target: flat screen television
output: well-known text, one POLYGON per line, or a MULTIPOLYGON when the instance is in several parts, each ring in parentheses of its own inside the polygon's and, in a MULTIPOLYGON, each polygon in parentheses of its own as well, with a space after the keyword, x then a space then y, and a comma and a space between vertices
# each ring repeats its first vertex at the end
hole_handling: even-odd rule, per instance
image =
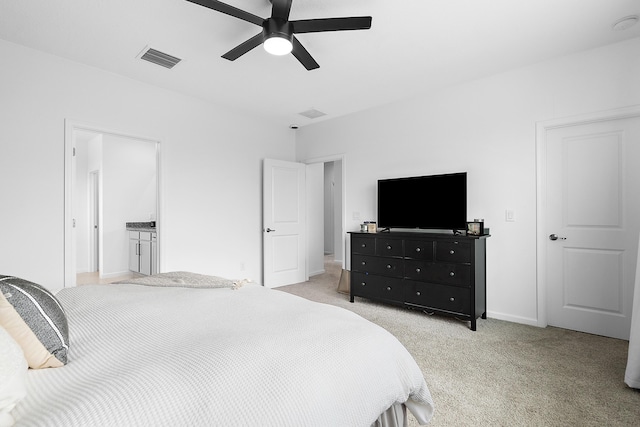
POLYGON ((456 230, 466 230, 467 214, 467 172, 413 177, 386 179, 378 180, 377 224, 379 229, 390 228, 456 230))

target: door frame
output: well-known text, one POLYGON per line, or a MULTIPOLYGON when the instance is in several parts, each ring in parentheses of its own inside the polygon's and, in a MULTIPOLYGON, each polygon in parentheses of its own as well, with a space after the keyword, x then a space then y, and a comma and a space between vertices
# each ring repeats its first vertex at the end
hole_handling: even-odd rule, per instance
POLYGON ((546 157, 547 131, 560 128, 621 119, 640 117, 640 105, 623 108, 543 121, 536 123, 536 215, 537 275, 536 279, 537 287, 537 326, 544 327, 548 326, 547 309, 547 288, 548 284, 546 279, 547 267, 546 263, 547 257, 547 226, 544 214, 546 210, 546 176, 547 172, 546 157))
POLYGON ((163 271, 163 255, 161 234, 163 213, 162 192, 163 184, 161 162, 161 153, 162 145, 160 139, 151 137, 140 136, 132 133, 113 129, 94 124, 71 119, 64 119, 65 128, 64 147, 64 254, 64 288, 76 286, 76 245, 74 229, 74 213, 73 209, 75 185, 74 138, 74 131, 85 131, 100 134, 106 134, 125 138, 151 142, 156 144, 156 223, 159 272, 163 271))

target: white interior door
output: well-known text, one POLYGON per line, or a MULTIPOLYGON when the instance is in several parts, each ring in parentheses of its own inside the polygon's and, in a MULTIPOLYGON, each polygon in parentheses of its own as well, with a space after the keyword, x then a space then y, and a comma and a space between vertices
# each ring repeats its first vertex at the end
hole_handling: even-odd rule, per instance
POLYGON ((544 190, 546 194, 544 217, 546 241, 546 286, 547 320, 549 325, 627 340, 629 336, 640 213, 640 117, 620 119, 579 124, 547 130, 546 137, 546 184, 544 190))
POLYGON ((265 159, 263 173, 263 269, 263 282, 265 287, 274 287, 306 281, 306 233, 305 164, 269 159, 265 159))

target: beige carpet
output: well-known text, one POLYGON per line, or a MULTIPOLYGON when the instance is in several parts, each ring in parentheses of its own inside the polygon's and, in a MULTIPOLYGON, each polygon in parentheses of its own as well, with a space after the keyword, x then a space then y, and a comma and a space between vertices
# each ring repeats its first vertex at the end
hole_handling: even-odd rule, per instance
MULTIPOLYGON (((640 426, 640 392, 627 387, 623 381, 629 342, 550 327, 544 329, 492 319, 478 320, 477 332, 470 331, 468 322, 375 303, 358 297, 352 305, 347 295, 336 292, 341 268, 339 263, 327 262, 326 273, 314 277, 308 282, 276 288, 312 300, 346 308, 383 327, 396 336, 412 354, 422 370, 437 407, 431 426, 640 426)), ((409 415, 410 426, 418 426, 416 420, 409 415)))

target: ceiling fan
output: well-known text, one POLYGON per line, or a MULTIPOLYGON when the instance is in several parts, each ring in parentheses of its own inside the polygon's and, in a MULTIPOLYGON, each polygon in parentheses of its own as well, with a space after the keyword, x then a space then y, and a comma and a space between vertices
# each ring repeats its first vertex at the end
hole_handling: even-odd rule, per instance
POLYGON ((297 39, 294 34, 319 32, 369 29, 371 27, 372 17, 368 16, 357 17, 325 18, 289 21, 289 17, 292 0, 270 0, 272 4, 272 10, 271 17, 265 19, 227 4, 214 0, 186 0, 191 2, 254 24, 262 27, 262 32, 244 42, 223 55, 222 58, 233 61, 263 43, 266 51, 275 55, 284 55, 291 52, 307 70, 318 69, 319 65, 297 39))

